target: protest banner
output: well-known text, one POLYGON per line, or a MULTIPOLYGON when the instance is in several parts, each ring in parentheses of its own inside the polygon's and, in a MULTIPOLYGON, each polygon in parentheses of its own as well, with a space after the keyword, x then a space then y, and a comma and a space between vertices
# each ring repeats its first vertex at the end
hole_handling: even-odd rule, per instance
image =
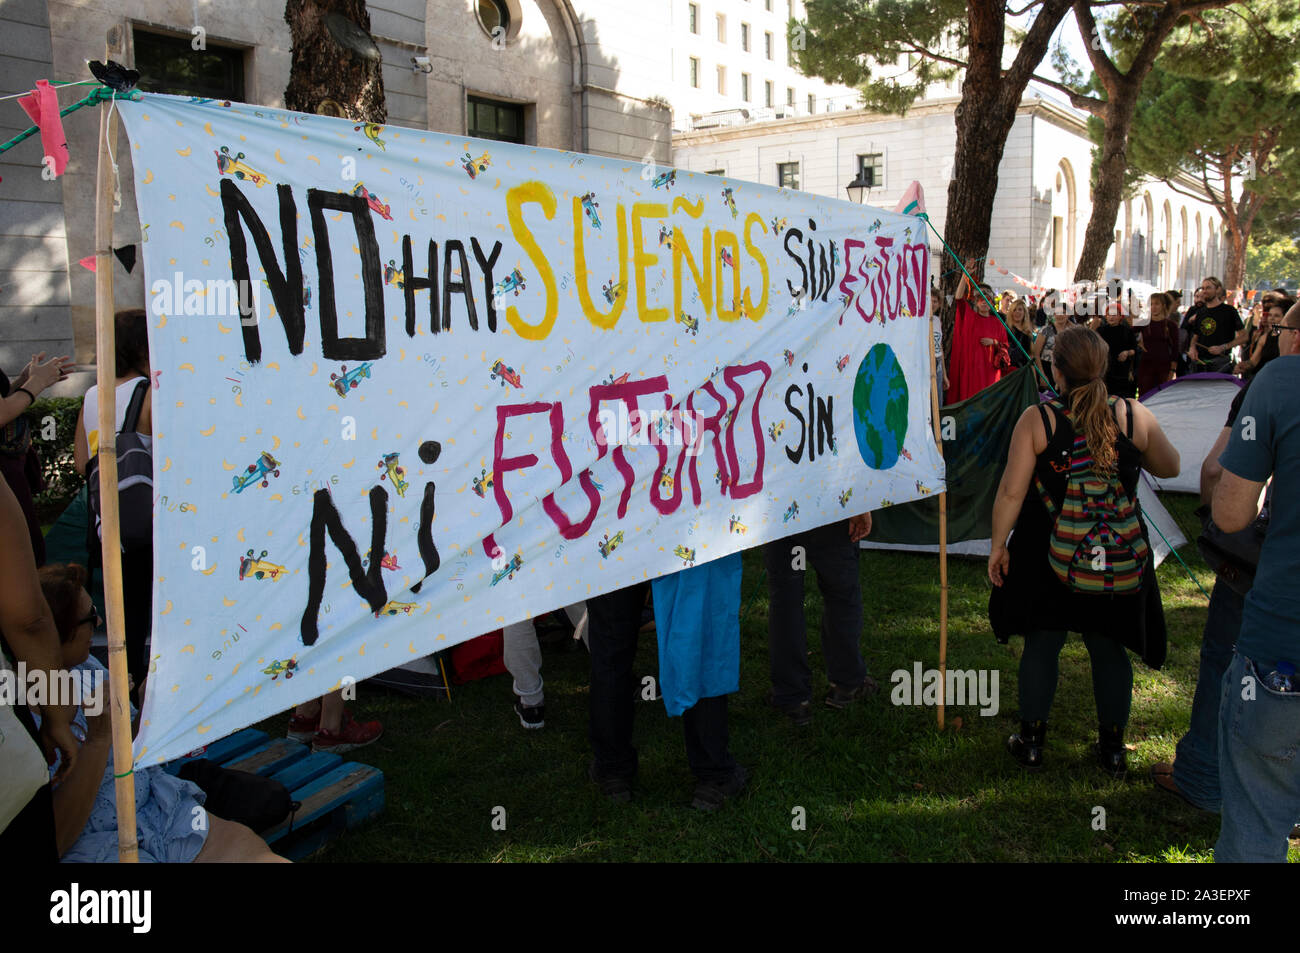
POLYGON ((218 101, 147 94, 118 104, 129 134, 141 226, 154 374, 155 581, 151 676, 135 757, 145 763, 168 760, 290 706, 513 621, 853 515, 943 490, 943 466, 932 432, 928 240, 918 219, 809 194, 645 164, 218 101))

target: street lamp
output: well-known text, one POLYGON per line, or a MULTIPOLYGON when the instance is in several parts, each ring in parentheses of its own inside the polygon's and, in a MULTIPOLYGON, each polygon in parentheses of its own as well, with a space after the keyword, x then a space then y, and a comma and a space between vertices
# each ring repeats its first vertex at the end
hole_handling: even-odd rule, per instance
POLYGON ((867 180, 864 170, 860 170, 857 176, 846 188, 849 200, 857 204, 863 204, 866 194, 871 187, 871 183, 867 180))

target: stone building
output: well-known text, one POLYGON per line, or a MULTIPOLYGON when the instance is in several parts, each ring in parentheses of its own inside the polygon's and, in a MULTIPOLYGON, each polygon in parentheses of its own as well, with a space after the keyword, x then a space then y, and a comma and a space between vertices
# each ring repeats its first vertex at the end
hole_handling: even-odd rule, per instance
MULTIPOLYGON (((383 75, 389 123, 639 160, 669 161, 671 112, 660 96, 670 23, 650 5, 626 0, 370 0, 371 33, 383 56, 383 75)), ((107 42, 115 59, 142 71, 141 87, 281 107, 291 65, 291 40, 282 0, 47 0, 6 0, 0 8, 0 95, 24 92, 42 78, 58 81, 90 79, 84 61, 104 58, 107 42)), ((94 379, 94 274, 76 263, 93 253, 98 108, 76 112, 64 120, 72 161, 59 180, 44 180, 38 137, 0 156, 0 368, 16 373, 37 350, 73 354, 79 372, 56 393, 81 393, 94 379)), ((139 242, 129 147, 119 125, 122 206, 115 218, 114 246, 139 242)), ((129 274, 114 262, 116 307, 144 307, 142 266, 129 274)), ((11 99, 0 112, 0 139, 6 140, 26 126, 26 116, 11 99)), ((79 97, 75 87, 59 96, 65 106, 79 97)))
MULTIPOLYGON (((875 114, 860 109, 766 121, 737 122, 716 128, 676 132, 673 138, 673 162, 680 168, 717 174, 844 199, 847 185, 861 173, 871 185, 865 203, 891 210, 913 179, 922 183, 931 220, 942 233, 954 161, 956 96, 935 97, 917 103, 905 117, 875 114)), ((1091 211, 1090 187, 1091 149, 1085 116, 1070 107, 1030 92, 1021 104, 1002 156, 992 224, 989 255, 1002 267, 1036 285, 1059 289, 1071 283, 1091 211)), ((1194 287, 1205 274, 1223 275, 1227 247, 1223 224, 1214 205, 1183 193, 1204 194, 1203 186, 1187 177, 1176 190, 1161 182, 1145 181, 1120 209, 1106 277, 1150 284, 1162 289, 1194 287)), ((934 273, 956 267, 932 233, 932 265, 934 273)), ((985 275, 994 287, 1025 290, 1009 277, 989 268, 985 275)))

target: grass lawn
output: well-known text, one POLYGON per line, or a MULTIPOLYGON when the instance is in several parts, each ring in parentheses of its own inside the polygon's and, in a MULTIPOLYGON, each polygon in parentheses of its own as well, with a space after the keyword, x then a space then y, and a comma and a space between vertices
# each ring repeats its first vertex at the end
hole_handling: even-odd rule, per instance
MULTIPOLYGON (((668 719, 661 702, 639 702, 635 738, 641 758, 638 788, 630 806, 607 803, 586 778, 588 657, 584 649, 546 653, 546 729, 527 733, 517 723, 508 675, 455 688, 451 703, 412 700, 362 686, 353 708, 359 717, 383 720, 385 737, 350 756, 383 770, 387 805, 381 817, 337 840, 316 856, 316 861, 793 861, 1210 861, 1220 822, 1151 787, 1145 772, 1154 761, 1170 760, 1189 717, 1207 601, 1172 557, 1158 570, 1169 629, 1169 658, 1163 671, 1153 673, 1135 659, 1129 779, 1119 783, 1102 774, 1090 755, 1096 727, 1088 659, 1081 640, 1073 635, 1064 652, 1043 770, 1031 776, 1005 750, 1005 738, 1018 727, 1017 674, 1022 639, 1000 647, 986 625, 987 583, 984 561, 952 559, 948 666, 1000 671, 999 714, 982 718, 975 707, 949 710, 963 725, 938 733, 933 708, 892 706, 888 676, 895 670, 938 666, 938 561, 934 557, 864 552, 861 563, 868 621, 861 641, 869 669, 882 684, 881 696, 843 712, 817 707, 811 727, 796 729, 761 703, 768 686, 766 639, 767 593, 757 550, 745 556, 740 692, 730 698, 732 753, 752 771, 749 791, 714 816, 699 815, 688 806, 693 781, 686 766, 680 719, 668 719), (792 830, 795 807, 805 809, 806 830, 792 830), (495 808, 505 809, 505 831, 492 828, 495 808), (1092 829, 1097 806, 1105 809, 1105 830, 1092 829)), ((1163 500, 1191 540, 1197 527, 1192 497, 1168 494, 1163 500)), ((656 640, 641 636, 637 675, 657 672, 656 640)), ((1191 543, 1180 552, 1208 592, 1213 578, 1191 543)), ((810 638, 816 704, 826 685, 818 638, 810 638)), ((810 579, 806 601, 810 633, 818 631, 822 601, 810 579)), ((282 734, 287 715, 258 726, 282 734)))

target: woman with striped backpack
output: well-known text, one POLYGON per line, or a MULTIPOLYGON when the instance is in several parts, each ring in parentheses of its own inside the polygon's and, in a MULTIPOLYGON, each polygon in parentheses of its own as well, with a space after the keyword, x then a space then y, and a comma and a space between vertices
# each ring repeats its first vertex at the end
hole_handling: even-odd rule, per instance
POLYGON ((1123 737, 1131 705, 1132 669, 1125 649, 1132 650, 1155 670, 1164 663, 1166 645, 1165 624, 1146 527, 1136 502, 1141 468, 1163 479, 1179 473, 1179 456, 1150 411, 1134 401, 1109 398, 1104 379, 1109 348, 1096 332, 1074 325, 1058 333, 1051 370, 1059 398, 1027 409, 1016 425, 995 504, 988 574, 994 587, 989 604, 990 623, 1000 642, 1019 634, 1026 639, 1018 676, 1022 729, 1008 740, 1009 751, 1025 768, 1041 766, 1047 724, 1058 676, 1058 658, 1069 630, 1081 633, 1090 657, 1099 728, 1096 752, 1100 766, 1115 778, 1122 777, 1127 769, 1123 737))

